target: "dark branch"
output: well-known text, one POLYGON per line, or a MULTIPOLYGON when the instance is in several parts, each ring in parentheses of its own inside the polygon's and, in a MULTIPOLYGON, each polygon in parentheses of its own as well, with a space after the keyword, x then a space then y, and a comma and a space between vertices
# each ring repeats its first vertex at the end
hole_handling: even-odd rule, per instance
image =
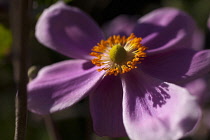
POLYGON ((30 4, 29 0, 12 0, 11 2, 10 17, 11 17, 10 22, 13 38, 13 57, 14 73, 15 81, 17 85, 17 89, 18 89, 16 96, 16 121, 15 134, 14 139, 17 140, 24 140, 25 138, 26 132, 27 112, 27 91, 26 86, 28 81, 27 74, 27 54, 28 50, 29 30, 29 24, 30 4))

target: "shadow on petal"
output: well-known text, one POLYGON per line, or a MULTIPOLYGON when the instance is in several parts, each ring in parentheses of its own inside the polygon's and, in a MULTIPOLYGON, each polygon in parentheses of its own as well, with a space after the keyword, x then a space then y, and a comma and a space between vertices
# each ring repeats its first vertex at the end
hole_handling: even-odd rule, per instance
POLYGON ((166 92, 170 90, 166 89, 168 88, 168 85, 164 83, 159 84, 161 85, 156 85, 154 86, 159 88, 155 88, 151 89, 151 92, 147 94, 149 94, 149 101, 150 99, 153 103, 153 107, 157 108, 158 105, 160 107, 165 104, 167 99, 170 99, 170 95, 166 92))
POLYGON ((178 139, 184 136, 193 130, 200 117, 200 111, 199 107, 196 103, 195 99, 191 96, 187 90, 174 84, 168 83, 152 77, 144 73, 137 70, 133 70, 132 72, 127 73, 122 76, 123 94, 123 120, 126 131, 130 139, 139 140, 137 139, 146 140, 152 140, 156 139, 165 140, 163 139, 171 140, 178 139), (184 126, 186 123, 188 126, 184 126))
POLYGON ((138 24, 136 26, 133 31, 136 36, 143 37, 143 39, 142 43, 150 49, 150 52, 156 52, 154 53, 165 51, 172 50, 180 48, 187 48, 191 47, 194 29, 195 28, 195 24, 191 17, 187 15, 187 14, 176 9, 170 8, 161 8, 163 9, 156 10, 146 15, 138 20, 138 24))

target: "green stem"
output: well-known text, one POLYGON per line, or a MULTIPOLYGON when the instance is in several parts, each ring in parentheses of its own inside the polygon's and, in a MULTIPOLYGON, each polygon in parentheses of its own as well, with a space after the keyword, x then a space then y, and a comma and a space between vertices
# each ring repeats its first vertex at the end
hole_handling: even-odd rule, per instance
POLYGON ((45 125, 46 127, 51 140, 60 140, 60 137, 58 133, 54 122, 53 121, 51 116, 49 115, 44 115, 46 116, 42 116, 44 117, 45 125))

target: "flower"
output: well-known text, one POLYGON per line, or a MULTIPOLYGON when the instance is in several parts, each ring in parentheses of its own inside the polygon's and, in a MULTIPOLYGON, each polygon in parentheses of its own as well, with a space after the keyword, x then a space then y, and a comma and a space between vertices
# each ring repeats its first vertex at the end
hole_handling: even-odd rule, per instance
MULTIPOLYGON (((203 78, 196 79, 187 83, 183 83, 185 84, 180 86, 184 86, 191 94, 195 96, 197 100, 200 105, 201 106, 205 106, 205 105, 209 100, 209 88, 207 80, 208 74, 207 74, 202 77, 203 78)), ((196 50, 200 50, 204 49, 204 45, 205 39, 204 34, 201 30, 197 29, 196 28, 193 39, 192 49, 196 50)))
POLYGON ((150 13, 139 19, 135 24, 121 21, 116 19, 107 26, 112 32, 107 33, 110 37, 105 39, 104 34, 93 20, 78 8, 68 6, 61 2, 58 2, 45 10, 39 19, 36 28, 36 36, 39 42, 56 51, 69 57, 75 58, 75 60, 68 60, 45 67, 39 72, 37 77, 28 84, 28 106, 30 111, 40 114, 46 114, 61 110, 71 106, 88 95, 90 99, 90 108, 95 132, 101 136, 119 137, 126 136, 133 140, 172 139, 177 139, 189 133, 195 127, 200 115, 200 110, 194 99, 185 88, 181 87, 175 84, 183 84, 199 77, 208 72, 210 68, 210 50, 196 51, 191 48, 195 26, 194 21, 185 13, 173 8, 161 8, 150 13), (121 28, 115 28, 118 24, 121 28))

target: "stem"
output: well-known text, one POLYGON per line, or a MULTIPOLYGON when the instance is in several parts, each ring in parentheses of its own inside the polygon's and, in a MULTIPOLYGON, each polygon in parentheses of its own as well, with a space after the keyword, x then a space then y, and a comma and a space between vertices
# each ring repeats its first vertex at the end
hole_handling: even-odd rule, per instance
POLYGON ((11 26, 13 38, 13 56, 14 74, 14 78, 17 85, 18 92, 16 95, 16 116, 15 131, 14 140, 25 140, 26 131, 27 115, 27 91, 26 87, 27 83, 27 65, 26 67, 28 41, 29 39, 29 0, 12 0, 10 4, 11 4, 10 14, 11 14, 10 24, 11 26))
POLYGON ((45 124, 47 128, 47 130, 51 140, 60 140, 60 137, 58 133, 55 125, 50 115, 45 115, 44 118, 45 124))

